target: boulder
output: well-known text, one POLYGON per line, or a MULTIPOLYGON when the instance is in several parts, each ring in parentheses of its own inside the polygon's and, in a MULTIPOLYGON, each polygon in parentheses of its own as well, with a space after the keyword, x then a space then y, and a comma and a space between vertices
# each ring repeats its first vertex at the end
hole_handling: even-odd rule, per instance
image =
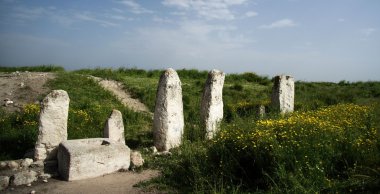
POLYGON ((131 168, 137 168, 143 166, 144 162, 144 158, 143 160, 141 153, 138 151, 132 151, 131 154, 131 168))
POLYGON ((27 171, 22 171, 13 175, 12 181, 12 185, 16 186, 29 184, 37 180, 38 173, 32 170, 25 170, 27 171))
POLYGON ((9 186, 9 182, 10 178, 7 176, 0 176, 0 191, 7 188, 9 186))

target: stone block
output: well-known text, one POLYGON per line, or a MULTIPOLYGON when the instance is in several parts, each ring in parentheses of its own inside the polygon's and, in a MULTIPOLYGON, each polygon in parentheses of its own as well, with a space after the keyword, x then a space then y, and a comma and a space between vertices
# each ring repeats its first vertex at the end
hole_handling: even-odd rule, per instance
POLYGON ((94 138, 92 139, 84 139, 70 140, 60 143, 58 150, 58 172, 63 179, 69 181, 78 180, 96 177, 115 172, 122 169, 127 170, 130 165, 130 149, 126 145, 119 142, 114 142, 107 138, 94 138))

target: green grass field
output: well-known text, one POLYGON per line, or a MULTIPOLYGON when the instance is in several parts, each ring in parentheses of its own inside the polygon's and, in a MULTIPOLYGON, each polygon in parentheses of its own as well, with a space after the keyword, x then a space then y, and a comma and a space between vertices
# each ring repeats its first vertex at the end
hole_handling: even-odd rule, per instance
MULTIPOLYGON (((104 123, 112 109, 118 109, 123 113, 126 141, 131 148, 141 150, 146 158, 145 168, 156 168, 162 170, 162 176, 142 185, 153 185, 164 188, 170 187, 183 193, 337 193, 360 192, 368 193, 380 191, 380 82, 359 82, 351 83, 344 81, 338 83, 296 82, 295 113, 282 116, 270 108, 270 96, 272 88, 272 82, 270 78, 251 73, 237 74, 230 74, 226 76, 223 92, 224 108, 224 118, 221 131, 214 140, 204 140, 204 130, 200 127, 199 115, 201 95, 208 72, 195 70, 177 70, 182 83, 185 120, 185 132, 182 146, 172 150, 173 155, 169 157, 153 157, 141 148, 153 146, 151 127, 153 122, 147 115, 134 112, 122 106, 113 95, 103 89, 84 75, 90 75, 120 81, 133 95, 141 100, 153 113, 158 80, 162 70, 116 69, 85 69, 72 72, 64 72, 61 68, 52 66, 48 68, 44 67, 29 68, 0 68, 0 71, 33 71, 57 71, 57 79, 47 83, 50 89, 65 89, 71 97, 68 126, 69 139, 101 137, 104 123), (265 105, 271 113, 262 118, 258 117, 255 110, 256 105, 265 105)), ((35 105, 27 105, 21 113, 7 114, 0 108, 0 160, 20 158, 27 149, 33 148, 37 135, 39 106, 35 105)))

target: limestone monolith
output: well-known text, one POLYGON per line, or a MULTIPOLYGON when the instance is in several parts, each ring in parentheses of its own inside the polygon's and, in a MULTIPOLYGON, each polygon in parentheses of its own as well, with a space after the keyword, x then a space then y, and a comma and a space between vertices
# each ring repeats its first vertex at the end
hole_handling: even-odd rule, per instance
POLYGON ((286 113, 293 112, 294 110, 294 102, 295 90, 294 79, 292 76, 284 75, 281 75, 274 77, 274 83, 272 93, 272 105, 282 113, 286 113))
POLYGON ((153 128, 154 144, 158 151, 167 151, 173 147, 177 147, 181 144, 182 140, 182 136, 184 131, 184 121, 183 110, 182 93, 181 82, 175 70, 169 68, 161 75, 158 86, 155 105, 153 128))
POLYGON ((113 141, 123 143, 121 144, 125 144, 124 127, 122 115, 123 114, 119 111, 114 109, 107 120, 105 124, 103 137, 106 138, 108 138, 113 141))
POLYGON ((201 104, 201 119, 202 125, 205 129, 206 133, 206 139, 210 139, 214 137, 219 128, 220 123, 223 118, 223 101, 222 94, 225 76, 223 72, 213 69, 215 70, 210 71, 204 89, 201 104))
POLYGON ((35 147, 35 152, 34 156, 35 160, 45 160, 56 159, 57 149, 58 145, 63 141, 67 140, 67 125, 69 105, 70 100, 68 95, 66 91, 62 90, 54 90, 46 96, 41 103, 41 108, 39 122, 39 132, 37 141, 35 147))

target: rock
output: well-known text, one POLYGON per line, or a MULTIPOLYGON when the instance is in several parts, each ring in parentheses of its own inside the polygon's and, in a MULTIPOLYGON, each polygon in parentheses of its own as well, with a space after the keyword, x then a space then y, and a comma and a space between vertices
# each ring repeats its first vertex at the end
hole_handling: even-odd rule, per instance
POLYGON ((4 106, 8 107, 9 106, 13 104, 14 102, 8 99, 9 100, 4 100, 4 106))
POLYGON ((157 91, 155 106, 153 129, 154 144, 156 148, 160 151, 166 151, 174 147, 178 147, 181 143, 184 130, 184 121, 183 110, 182 93, 181 82, 175 70, 169 68, 161 75, 157 91))
POLYGON ((119 142, 123 144, 125 144, 124 128, 122 114, 120 111, 114 109, 106 122, 104 129, 104 133, 103 137, 106 138, 108 138, 113 141, 119 142))
POLYGON ((37 191, 33 190, 29 193, 31 194, 35 194, 36 192, 37 191))
POLYGON ((37 177, 38 173, 32 170, 27 170, 29 171, 22 171, 13 175, 13 179, 12 183, 14 186, 23 185, 29 184, 37 180, 37 177))
POLYGON ((132 151, 131 154, 131 159, 130 157, 131 163, 131 165, 130 165, 132 169, 135 168, 141 167, 144 163, 144 159, 142 157, 141 153, 138 151, 132 151))
POLYGON ((21 89, 22 88, 25 86, 24 82, 21 82, 20 85, 21 89))
POLYGON ((68 113, 69 103, 70 99, 66 91, 60 90, 54 90, 45 97, 41 104, 41 109, 39 123, 39 133, 35 148, 35 160, 47 160, 56 158, 56 153, 57 147, 60 142, 67 140, 67 127, 68 113))
POLYGON ((258 107, 256 107, 257 112, 256 110, 256 112, 258 116, 258 117, 263 118, 264 117, 266 113, 266 109, 264 105, 258 105, 258 107))
POLYGON ((153 154, 157 152, 157 148, 155 146, 151 146, 153 147, 150 147, 150 149, 153 154))
POLYGON ((48 183, 48 180, 47 179, 43 179, 44 184, 45 183, 48 183))
POLYGON ((36 161, 34 162, 29 166, 33 168, 40 167, 44 167, 44 162, 42 161, 36 161))
POLYGON ((33 185, 30 183, 25 186, 30 187, 33 185))
POLYGON ((43 173, 39 175, 39 179, 40 178, 44 180, 46 180, 52 177, 52 175, 47 173, 43 173))
POLYGON ((7 163, 3 161, 1 161, 0 164, 0 169, 4 169, 7 168, 7 163))
POLYGON ((275 109, 277 109, 282 113, 286 113, 295 111, 294 110, 294 97, 295 93, 294 78, 290 76, 283 75, 279 75, 279 76, 274 77, 274 83, 272 93, 271 102, 275 109))
POLYGON ((24 158, 26 159, 23 159, 21 163, 21 167, 26 168, 27 168, 33 163, 33 159, 28 158, 24 158))
POLYGON ((106 138, 95 138, 91 139, 84 139, 70 140, 60 143, 58 150, 58 170, 60 175, 63 179, 68 181, 92 178, 115 172, 121 169, 128 169, 130 165, 130 149, 124 144, 112 141, 106 138), (102 145, 104 141, 108 141, 109 145, 102 145))
POLYGON ((10 178, 7 176, 0 176, 0 191, 7 188, 9 186, 9 182, 10 178))
POLYGON ((19 168, 19 166, 20 166, 18 162, 14 161, 9 161, 8 164, 8 168, 10 169, 14 169, 14 170, 19 168))
POLYGON ((165 151, 161 152, 157 152, 153 155, 158 156, 171 156, 172 154, 172 153, 168 151, 165 151))
POLYGON ((206 139, 212 139, 220 128, 219 125, 223 118, 223 105, 222 92, 224 83, 225 75, 223 72, 213 69, 215 70, 210 71, 204 89, 201 104, 201 121, 206 131, 206 139))

